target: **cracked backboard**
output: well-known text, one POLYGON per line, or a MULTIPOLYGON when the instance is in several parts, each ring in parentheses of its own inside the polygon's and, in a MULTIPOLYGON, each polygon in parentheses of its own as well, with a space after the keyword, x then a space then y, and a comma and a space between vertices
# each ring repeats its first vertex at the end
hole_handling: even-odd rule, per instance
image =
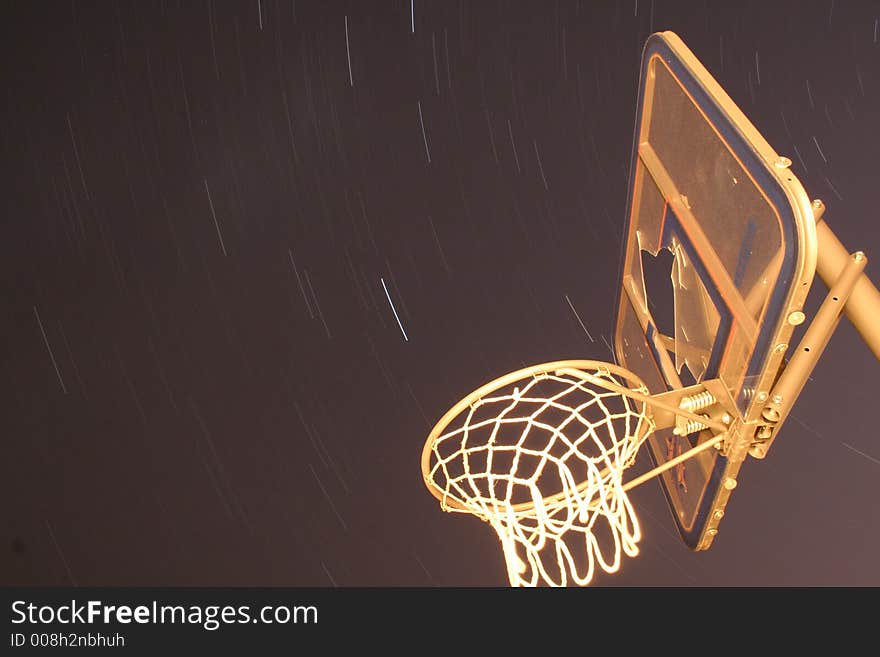
MULTIPOLYGON (((807 194, 788 168, 791 162, 774 151, 674 32, 652 34, 643 52, 627 206, 627 226, 614 348, 618 362, 641 377, 653 394, 711 379, 723 381, 747 430, 760 413, 763 399, 779 372, 793 328, 788 315, 801 308, 813 278, 816 254, 814 221, 807 194)), ((741 465, 710 449, 661 475, 661 484, 684 542, 696 550, 709 548, 741 465)), ((705 440, 700 431, 680 438, 667 430, 654 433, 647 444, 656 466, 705 440)))

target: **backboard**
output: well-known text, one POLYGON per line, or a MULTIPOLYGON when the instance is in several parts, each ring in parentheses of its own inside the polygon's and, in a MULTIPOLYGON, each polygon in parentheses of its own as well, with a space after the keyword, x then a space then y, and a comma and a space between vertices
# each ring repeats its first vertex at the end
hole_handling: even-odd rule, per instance
MULTIPOLYGON (((813 279, 816 260, 815 223, 808 196, 789 168, 790 160, 779 157, 675 33, 665 32, 651 35, 643 51, 626 211, 627 225, 615 337, 615 354, 619 364, 640 376, 652 394, 711 379, 721 379, 733 399, 745 432, 753 431, 769 390, 779 373, 794 326, 804 319, 799 313, 813 279), (665 249, 670 264, 658 282, 656 273, 665 249)), ((693 549, 709 548, 743 462, 711 449, 661 475, 660 481, 684 542, 693 549)), ((648 440, 650 456, 657 466, 706 439, 698 432, 681 438, 668 429, 655 432, 648 440)))

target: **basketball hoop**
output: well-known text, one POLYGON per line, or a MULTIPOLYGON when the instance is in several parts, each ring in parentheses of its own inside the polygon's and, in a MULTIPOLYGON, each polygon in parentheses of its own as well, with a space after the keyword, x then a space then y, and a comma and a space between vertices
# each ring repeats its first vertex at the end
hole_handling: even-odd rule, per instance
POLYGON ((792 160, 777 153, 678 36, 669 31, 650 35, 643 51, 625 216, 626 225, 613 348, 617 365, 587 360, 560 361, 526 368, 492 381, 457 403, 430 431, 420 464, 426 485, 445 511, 472 514, 489 523, 499 535, 511 585, 590 583, 598 566, 609 574, 619 568, 623 555, 636 556, 642 532, 626 492, 659 474, 677 468, 660 481, 681 539, 694 551, 710 548, 746 457, 764 459, 845 312, 875 356, 880 356, 880 293, 865 274, 866 254, 847 251, 823 219, 824 203, 810 199, 790 168, 792 160), (829 286, 828 294, 794 346, 794 327, 806 321, 804 307, 815 273, 829 286), (624 477, 643 444, 657 467, 624 482, 624 477), (659 329, 653 310, 664 307, 674 310, 668 336, 659 329), (675 269, 654 269, 663 250, 671 251, 675 269))
MULTIPOLYGON (((589 584, 597 566, 611 574, 619 569, 623 555, 636 556, 641 533, 638 520, 625 491, 675 464, 670 462, 626 484, 623 480, 624 472, 634 461, 641 445, 656 426, 652 406, 657 405, 687 417, 693 415, 652 399, 640 378, 620 366, 596 361, 576 360, 547 363, 519 370, 488 383, 461 400, 444 415, 429 434, 422 453, 421 466, 427 489, 439 500, 444 511, 471 514, 489 523, 500 538, 511 586, 589 584)), ((677 461, 720 443, 723 434, 681 456, 677 461)))

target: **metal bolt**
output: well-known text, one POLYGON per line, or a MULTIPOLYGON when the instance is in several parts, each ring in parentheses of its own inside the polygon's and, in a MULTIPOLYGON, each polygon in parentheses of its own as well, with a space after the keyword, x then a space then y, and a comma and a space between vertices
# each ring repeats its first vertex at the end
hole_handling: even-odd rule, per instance
POLYGON ((775 350, 776 353, 780 353, 785 352, 788 348, 788 344, 786 343, 781 343, 776 345, 775 350))
POLYGON ((775 166, 781 169, 785 169, 791 166, 792 162, 790 159, 784 156, 779 156, 775 162, 775 166))
POLYGON ((774 394, 772 398, 772 402, 775 404, 781 404, 783 400, 782 396, 779 394, 774 394))
POLYGON ((720 509, 719 509, 714 512, 713 517, 716 519, 721 519, 724 515, 724 511, 720 509))
POLYGON ((737 484, 737 480, 733 478, 727 478, 724 483, 724 488, 729 491, 731 491, 736 488, 737 484))
POLYGON ((729 413, 724 413, 721 418, 722 423, 726 425, 728 425, 731 423, 732 419, 729 413))
POLYGON ((768 395, 767 393, 762 391, 763 392, 758 392, 756 397, 758 401, 763 401, 767 399, 768 395))
POLYGON ((718 531, 716 528, 712 528, 707 530, 707 534, 711 536, 713 536, 717 535, 718 531))
POLYGON ((853 257, 856 262, 860 262, 864 260, 865 259, 865 255, 863 252, 859 251, 855 253, 854 253, 853 257))
POLYGON ((805 314, 801 311, 794 311, 788 315, 788 321, 790 325, 796 326, 802 324, 805 320, 805 314))

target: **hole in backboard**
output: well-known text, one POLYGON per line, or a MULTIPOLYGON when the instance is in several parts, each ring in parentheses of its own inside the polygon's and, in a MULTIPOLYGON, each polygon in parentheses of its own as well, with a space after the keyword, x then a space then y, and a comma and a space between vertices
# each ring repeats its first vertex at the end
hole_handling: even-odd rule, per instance
POLYGON ((671 338, 675 336, 674 296, 671 275, 675 259, 673 253, 668 248, 661 248, 656 256, 652 256, 648 251, 641 251, 642 269, 649 310, 660 333, 671 338))
MULTIPOLYGON (((656 256, 652 256, 648 251, 641 251, 642 271, 649 310, 659 333, 667 338, 665 342, 670 346, 666 349, 675 362, 675 351, 672 345, 676 344, 675 294, 672 280, 675 257, 671 249, 667 248, 661 248, 656 256)), ((698 383, 697 379, 685 363, 681 363, 679 377, 683 386, 690 386, 698 383)))
POLYGON ((685 387, 694 385, 698 382, 691 372, 687 364, 686 364, 681 367, 681 371, 679 373, 679 377, 683 386, 685 387))

